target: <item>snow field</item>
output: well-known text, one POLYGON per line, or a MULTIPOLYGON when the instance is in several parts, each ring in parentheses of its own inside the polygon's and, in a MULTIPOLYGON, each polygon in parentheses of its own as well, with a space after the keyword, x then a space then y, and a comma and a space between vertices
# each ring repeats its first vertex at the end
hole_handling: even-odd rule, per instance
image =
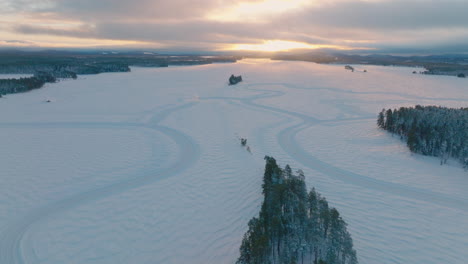
POLYGON ((32 92, 10 96, 0 102, 0 119, 0 135, 5 138, 0 155, 0 263, 234 263, 249 219, 259 213, 264 154, 275 157, 282 166, 288 163, 295 169, 304 169, 309 189, 314 185, 340 212, 348 224, 361 263, 464 263, 468 246, 467 173, 457 165, 439 166, 437 159, 412 155, 398 139, 375 128, 376 115, 382 108, 429 104, 458 107, 467 105, 466 81, 451 77, 411 75, 412 68, 366 66, 367 73, 345 71, 342 65, 319 65, 311 63, 258 60, 246 60, 233 64, 221 64, 187 67, 151 68, 132 68, 132 73, 115 73, 85 76, 75 81, 60 82, 32 92), (227 78, 231 73, 243 75, 244 82, 234 86, 227 86, 227 78), (252 154, 240 146, 239 137, 247 138, 252 154), (54 98, 53 103, 44 103, 44 98, 54 98))

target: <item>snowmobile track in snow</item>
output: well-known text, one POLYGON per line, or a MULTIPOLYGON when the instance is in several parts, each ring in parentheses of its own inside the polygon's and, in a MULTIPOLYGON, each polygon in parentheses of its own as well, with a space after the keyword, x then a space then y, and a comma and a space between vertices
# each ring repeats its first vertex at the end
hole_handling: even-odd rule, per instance
POLYGON ((88 128, 109 128, 113 129, 138 127, 152 130, 156 133, 160 133, 165 135, 172 139, 178 146, 179 155, 177 160, 170 166, 146 175, 134 178, 130 178, 107 186, 89 190, 34 210, 25 215, 6 228, 5 232, 0 235, 0 263, 16 264, 29 263, 37 263, 36 259, 26 259, 27 257, 34 258, 35 255, 32 249, 24 245, 22 239, 26 232, 37 225, 42 221, 52 216, 81 205, 132 189, 152 182, 175 176, 194 165, 200 156, 200 147, 191 137, 177 130, 167 127, 158 125, 158 123, 176 111, 193 106, 196 103, 187 103, 182 105, 164 110, 150 117, 149 123, 87 123, 72 123, 68 122, 60 123, 61 122, 40 124, 36 123, 2 123, 0 127, 47 127, 88 128))
MULTIPOLYGON (((381 180, 351 172, 337 167, 323 161, 307 152, 297 141, 296 136, 302 130, 318 125, 326 123, 336 123, 357 120, 374 120, 374 118, 365 116, 359 118, 355 118, 331 120, 319 120, 304 114, 294 112, 274 107, 262 105, 254 102, 255 100, 281 96, 285 94, 284 92, 265 89, 250 88, 256 86, 266 86, 270 85, 279 86, 287 85, 282 83, 259 83, 238 87, 254 91, 264 92, 262 94, 243 99, 233 98, 229 100, 238 100, 247 105, 267 111, 281 114, 290 117, 296 118, 302 121, 301 123, 292 125, 282 130, 277 136, 277 141, 283 150, 295 160, 309 168, 320 172, 330 177, 343 181, 344 183, 356 185, 364 188, 421 201, 431 203, 461 210, 468 210, 468 201, 453 198, 443 194, 427 190, 381 180)), ((294 89, 306 89, 308 88, 292 87, 294 89)), ((449 100, 445 97, 444 100, 449 100)), ((425 97, 424 99, 430 99, 425 97)))

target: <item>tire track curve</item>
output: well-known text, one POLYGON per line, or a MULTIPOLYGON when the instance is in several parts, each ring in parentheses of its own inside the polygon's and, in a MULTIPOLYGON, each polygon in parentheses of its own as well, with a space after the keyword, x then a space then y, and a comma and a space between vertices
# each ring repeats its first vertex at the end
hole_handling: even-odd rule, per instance
MULTIPOLYGON (((179 157, 174 163, 158 172, 149 173, 135 178, 129 178, 110 185, 89 190, 31 211, 10 225, 5 230, 0 236, 0 263, 11 264, 16 264, 35 263, 34 254, 24 254, 24 252, 31 252, 33 249, 23 248, 22 239, 27 232, 44 221, 64 211, 73 209, 75 207, 135 188, 156 181, 169 178, 179 174, 194 165, 201 155, 200 146, 189 136, 175 129, 159 125, 159 122, 166 118, 174 112, 193 106, 196 103, 192 102, 161 111, 150 118, 147 123, 139 124, 124 124, 123 127, 139 127, 153 130, 156 133, 160 133, 166 135, 176 143, 178 147, 179 157)), ((79 127, 104 127, 119 128, 118 124, 114 123, 103 124, 83 123, 75 123, 79 127)), ((59 127, 60 123, 51 123, 44 126, 54 126, 59 127)), ((2 126, 13 126, 16 124, 9 123, 2 126)), ((21 127, 21 123, 16 125, 21 127)))
MULTIPOLYGON (((298 143, 296 136, 300 131, 313 126, 328 123, 336 123, 360 120, 367 120, 372 117, 364 116, 355 118, 328 120, 320 120, 307 115, 270 106, 266 106, 255 102, 257 100, 282 96, 286 92, 265 89, 251 88, 257 86, 266 86, 265 83, 248 84, 244 86, 240 85, 239 89, 243 88, 248 90, 261 92, 263 93, 246 98, 225 98, 231 100, 237 100, 247 105, 264 111, 271 112, 294 118, 302 122, 292 124, 281 131, 277 135, 277 141, 282 149, 295 160, 302 164, 302 165, 348 184, 352 184, 357 186, 407 198, 435 204, 464 211, 468 210, 468 201, 428 190, 391 182, 380 180, 339 168, 323 161, 309 153, 298 143)), ((268 83, 267 85, 285 86, 285 83, 268 83)))
POLYGON ((312 126, 304 126, 304 123, 283 129, 277 136, 278 142, 282 149, 292 157, 292 158, 308 168, 318 171, 332 178, 340 180, 345 183, 359 186, 367 189, 371 189, 393 195, 401 196, 412 199, 439 205, 446 207, 458 209, 463 211, 468 210, 468 202, 462 199, 458 199, 440 193, 434 192, 428 190, 380 180, 342 169, 325 162, 314 156, 301 147, 295 136, 301 131, 312 126))

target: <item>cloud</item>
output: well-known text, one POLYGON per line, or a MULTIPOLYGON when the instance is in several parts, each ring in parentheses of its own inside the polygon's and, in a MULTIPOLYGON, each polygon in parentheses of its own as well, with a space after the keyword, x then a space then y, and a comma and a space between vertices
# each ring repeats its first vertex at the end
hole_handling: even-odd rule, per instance
POLYGON ((442 1, 430 0, 393 0, 376 2, 370 1, 348 1, 335 5, 330 5, 319 8, 312 8, 303 11, 295 16, 302 24, 319 24, 323 26, 328 26, 344 28, 356 28, 372 30, 385 30, 439 28, 468 27, 468 16, 465 14, 468 9, 468 1, 462 0, 446 0, 442 1))
POLYGON ((108 21, 111 20, 120 21, 151 20, 149 21, 160 20, 184 20, 199 17, 209 10, 219 7, 224 1, 226 4, 235 2, 233 1, 203 0, 198 1, 186 0, 137 0, 133 1, 123 0, 82 0, 78 1, 74 0, 8 0, 6 5, 18 12, 25 12, 41 13, 39 12, 51 13, 71 19, 71 18, 90 22, 108 21))
POLYGON ((136 40, 150 42, 165 42, 169 44, 186 43, 187 48, 196 43, 203 43, 207 45, 214 46, 217 44, 260 43, 264 40, 275 39, 292 39, 296 41, 317 44, 327 44, 333 41, 329 39, 326 39, 311 35, 290 33, 286 30, 282 31, 274 31, 270 30, 270 25, 266 24, 261 24, 253 25, 248 23, 232 22, 194 21, 190 23, 122 23, 118 22, 114 23, 102 23, 91 26, 83 26, 67 29, 44 26, 19 25, 15 27, 15 31, 25 34, 44 34, 60 36, 109 39, 120 40, 136 40))
POLYGON ((240 2, 263 2, 267 0, 245 1, 213 0, 141 0, 137 1, 117 0, 16 0, 0 1, 0 7, 5 7, 2 12, 15 12, 26 17, 20 24, 11 22, 10 30, 24 36, 44 35, 99 39, 154 42, 168 46, 207 47, 214 49, 223 45, 238 43, 260 43, 266 40, 285 40, 326 45, 344 45, 352 47, 364 47, 385 49, 389 47, 424 47, 437 49, 456 45, 457 50, 463 50, 461 43, 465 43, 468 30, 468 0, 447 0, 443 1, 429 0, 356 0, 312 1, 300 8, 291 9, 287 12, 270 14, 255 22, 241 18, 228 21, 208 19, 213 12, 220 13, 215 17, 222 18, 224 10, 233 10, 239 7, 240 2))
POLYGON ((30 45, 34 44, 33 42, 21 40, 2 40, 6 43, 19 44, 30 44, 30 45))
POLYGON ((23 34, 42 34, 46 35, 65 36, 79 37, 90 38, 95 36, 94 30, 89 26, 84 26, 76 28, 71 28, 65 29, 55 28, 47 26, 22 25, 21 25, 13 27, 15 31, 23 34))

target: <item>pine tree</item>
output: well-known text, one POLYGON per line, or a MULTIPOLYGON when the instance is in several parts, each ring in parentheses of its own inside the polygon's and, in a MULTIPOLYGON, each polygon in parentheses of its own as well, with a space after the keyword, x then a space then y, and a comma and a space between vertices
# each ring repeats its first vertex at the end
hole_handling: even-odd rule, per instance
POLYGON ((385 114, 385 109, 384 109, 379 113, 378 117, 377 124, 379 128, 384 128, 385 124, 385 119, 384 112, 385 114))
POLYGON ((391 131, 389 132, 394 132, 393 129, 393 113, 391 109, 388 109, 385 114, 385 123, 384 127, 385 129, 391 131))

